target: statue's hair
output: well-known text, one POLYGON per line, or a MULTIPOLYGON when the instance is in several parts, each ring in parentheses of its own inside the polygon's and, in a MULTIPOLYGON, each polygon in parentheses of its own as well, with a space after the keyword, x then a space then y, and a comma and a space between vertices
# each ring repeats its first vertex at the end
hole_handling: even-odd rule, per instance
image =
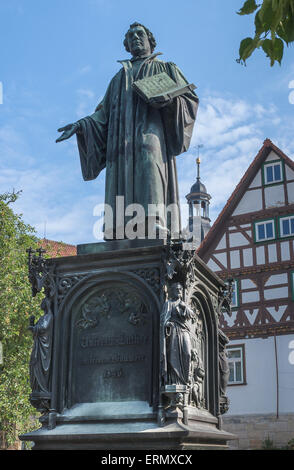
POLYGON ((134 27, 139 26, 143 27, 148 37, 150 45, 151 50, 151 54, 153 52, 156 46, 156 42, 155 38, 150 30, 142 24, 136 22, 132 24, 131 24, 129 29, 125 35, 125 38, 123 43, 127 52, 130 52, 128 45, 128 38, 129 30, 134 27))

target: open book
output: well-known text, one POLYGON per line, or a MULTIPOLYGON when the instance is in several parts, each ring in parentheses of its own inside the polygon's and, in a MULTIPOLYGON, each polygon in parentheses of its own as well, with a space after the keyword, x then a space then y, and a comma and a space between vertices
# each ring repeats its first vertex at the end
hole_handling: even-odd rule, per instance
POLYGON ((177 96, 182 95, 186 93, 195 89, 197 87, 193 84, 188 84, 183 86, 179 86, 173 79, 169 77, 167 73, 163 72, 134 82, 133 85, 134 90, 148 103, 149 103, 151 99, 159 100, 171 99, 177 96))

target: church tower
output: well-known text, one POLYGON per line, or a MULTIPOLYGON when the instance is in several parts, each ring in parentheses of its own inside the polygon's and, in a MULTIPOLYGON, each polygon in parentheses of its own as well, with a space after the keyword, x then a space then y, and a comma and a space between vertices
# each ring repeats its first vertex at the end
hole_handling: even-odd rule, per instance
POLYGON ((196 181, 192 186, 189 193, 186 197, 189 207, 189 220, 188 225, 189 237, 189 241, 193 241, 196 247, 200 245, 210 228, 209 208, 211 196, 208 193, 205 186, 200 179, 200 164, 201 162, 199 156, 196 161, 197 167, 197 177, 196 181))

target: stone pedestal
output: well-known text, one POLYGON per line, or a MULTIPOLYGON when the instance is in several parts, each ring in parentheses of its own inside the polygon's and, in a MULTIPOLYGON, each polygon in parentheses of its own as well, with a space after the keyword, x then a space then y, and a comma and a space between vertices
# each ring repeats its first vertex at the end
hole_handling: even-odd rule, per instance
POLYGON ((228 440, 235 437, 221 429, 219 379, 218 319, 224 296, 224 283, 194 254, 185 252, 181 243, 171 245, 159 240, 148 241, 144 240, 79 245, 77 256, 51 259, 41 261, 42 255, 30 257, 30 276, 34 293, 44 288, 44 318, 53 322, 53 327, 47 334, 44 328, 42 333, 47 342, 46 370, 31 368, 35 385, 30 398, 33 405, 42 413, 41 428, 33 432, 20 436, 21 440, 34 441, 34 449, 181 449, 226 448, 228 440), (190 333, 192 347, 189 365, 191 372, 187 384, 172 384, 165 379, 164 365, 166 341, 162 314, 168 298, 169 284, 175 281, 182 283, 186 301, 197 313, 197 320, 190 333), (199 376, 200 361, 204 372, 199 376), (41 387, 46 381, 47 389, 41 387))

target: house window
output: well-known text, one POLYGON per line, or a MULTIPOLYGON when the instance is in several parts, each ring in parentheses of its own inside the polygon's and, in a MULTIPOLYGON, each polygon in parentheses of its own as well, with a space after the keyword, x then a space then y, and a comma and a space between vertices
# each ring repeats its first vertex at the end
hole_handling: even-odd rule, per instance
POLYGON ((283 172, 282 163, 281 161, 278 161, 270 163, 264 165, 263 170, 264 180, 264 184, 270 184, 277 183, 283 181, 283 172))
MULTIPOLYGON (((239 293, 238 280, 232 280, 232 296, 231 307, 234 308, 239 307, 239 293)), ((226 280, 225 282, 228 288, 229 284, 229 280, 226 280)))
POLYGON ((275 239, 276 237, 275 228, 275 224, 273 219, 269 219, 271 220, 259 221, 261 222, 255 222, 254 227, 255 225, 255 241, 257 242, 275 239))
POLYGON ((231 306, 232 308, 240 306, 239 305, 239 295, 238 282, 237 280, 233 280, 232 287, 233 288, 232 293, 232 299, 231 306))
POLYGON ((293 236, 294 234, 294 215, 290 215, 292 216, 285 217, 281 217, 279 220, 279 231, 280 237, 284 237, 293 236))
POLYGON ((244 345, 237 345, 235 346, 227 347, 227 351, 229 368, 230 373, 228 383, 230 385, 238 385, 246 383, 245 376, 244 345))

